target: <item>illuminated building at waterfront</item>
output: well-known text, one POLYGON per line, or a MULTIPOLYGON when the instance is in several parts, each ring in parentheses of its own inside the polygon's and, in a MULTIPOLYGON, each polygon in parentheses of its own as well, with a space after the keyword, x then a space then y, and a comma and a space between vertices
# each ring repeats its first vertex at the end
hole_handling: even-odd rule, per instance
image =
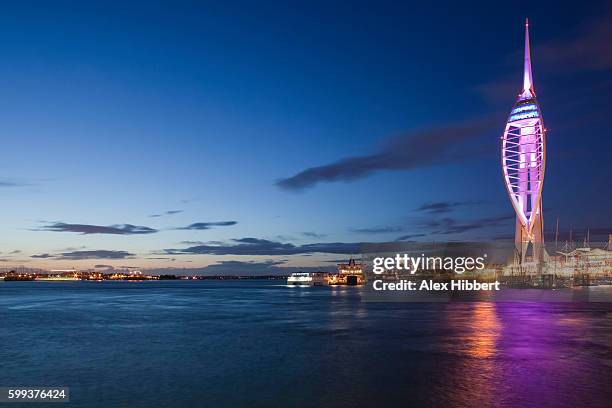
POLYGON ((510 200, 516 213, 515 246, 515 263, 521 264, 525 261, 528 249, 531 243, 533 254, 533 261, 540 266, 547 256, 544 244, 542 202, 542 188, 544 179, 546 155, 546 130, 543 123, 542 114, 536 98, 531 65, 528 21, 525 28, 525 37, 523 87, 517 101, 513 107, 508 118, 502 140, 502 167, 505 183, 510 200))

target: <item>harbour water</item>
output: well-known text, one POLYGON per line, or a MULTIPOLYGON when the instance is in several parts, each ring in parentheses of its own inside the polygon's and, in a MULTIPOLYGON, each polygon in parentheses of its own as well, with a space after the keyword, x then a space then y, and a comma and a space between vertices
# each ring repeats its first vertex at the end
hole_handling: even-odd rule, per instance
POLYGON ((612 398, 612 306, 608 303, 497 303, 473 302, 427 303, 362 303, 358 287, 288 287, 281 281, 157 281, 149 282, 0 282, 0 386, 70 386, 70 407, 125 407, 356 406, 441 406, 514 407, 519 406, 608 407, 612 398))

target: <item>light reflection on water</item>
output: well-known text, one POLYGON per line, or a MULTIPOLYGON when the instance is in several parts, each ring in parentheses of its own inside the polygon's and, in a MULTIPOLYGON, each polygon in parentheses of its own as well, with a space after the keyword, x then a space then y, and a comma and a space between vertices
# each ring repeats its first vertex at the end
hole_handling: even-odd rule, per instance
POLYGON ((551 303, 378 303, 360 302, 360 288, 290 287, 271 281, 193 281, 185 282, 148 282, 140 286, 116 282, 72 282, 68 283, 6 282, 0 284, 0 385, 62 385, 72 387, 72 407, 199 406, 259 406, 497 406, 607 406, 610 399, 612 348, 611 307, 605 304, 551 303))

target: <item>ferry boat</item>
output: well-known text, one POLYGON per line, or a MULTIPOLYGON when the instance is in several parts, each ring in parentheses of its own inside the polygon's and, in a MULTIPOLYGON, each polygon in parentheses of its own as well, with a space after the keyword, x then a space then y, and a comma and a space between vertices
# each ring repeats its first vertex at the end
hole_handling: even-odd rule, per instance
POLYGON ((290 285, 310 286, 327 285, 328 283, 328 278, 327 273, 317 272, 313 273, 301 272, 297 272, 291 274, 287 279, 287 284, 290 285))
POLYGON ((329 285, 344 285, 355 286, 362 285, 365 281, 364 273, 363 272, 364 268, 364 264, 356 262, 351 256, 348 263, 342 263, 338 264, 338 273, 330 275, 329 280, 329 285))
POLYGON ((38 281, 77 281, 81 280, 78 277, 74 276, 70 276, 50 275, 39 275, 41 276, 37 276, 35 280, 38 281))

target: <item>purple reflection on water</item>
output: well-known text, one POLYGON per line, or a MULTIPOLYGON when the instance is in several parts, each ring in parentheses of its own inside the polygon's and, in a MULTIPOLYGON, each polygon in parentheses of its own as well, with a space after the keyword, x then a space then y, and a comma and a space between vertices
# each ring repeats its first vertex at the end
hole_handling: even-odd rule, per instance
POLYGON ((609 400, 611 325, 608 306, 593 304, 563 303, 468 303, 464 304, 449 304, 445 311, 446 323, 450 331, 448 340, 444 346, 446 352, 453 354, 447 375, 439 384, 440 398, 437 402, 445 401, 468 406, 606 406, 609 400))

